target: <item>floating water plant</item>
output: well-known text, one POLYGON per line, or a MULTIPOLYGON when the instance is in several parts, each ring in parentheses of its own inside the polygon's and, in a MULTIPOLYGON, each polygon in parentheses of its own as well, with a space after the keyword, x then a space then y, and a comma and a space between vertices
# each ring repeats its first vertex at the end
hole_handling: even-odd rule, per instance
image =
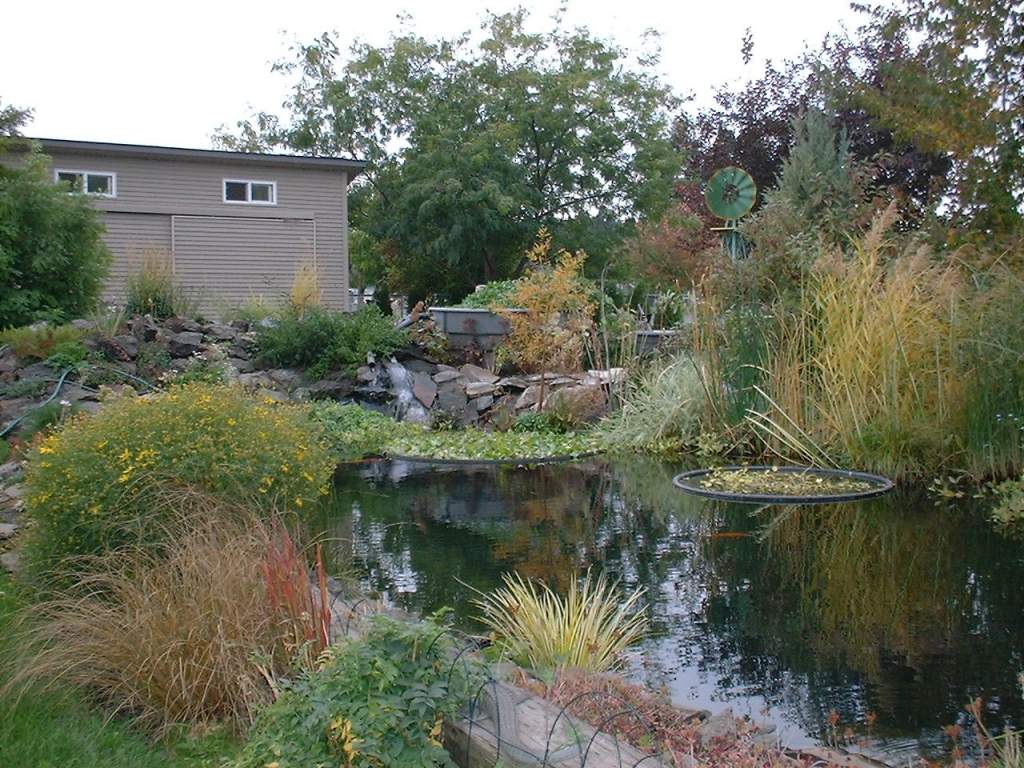
POLYGON ((816 503, 850 501, 874 497, 887 492, 893 487, 891 481, 881 476, 854 471, 794 466, 730 466, 686 472, 674 478, 673 483, 684 491, 697 495, 733 501, 756 503, 816 503))

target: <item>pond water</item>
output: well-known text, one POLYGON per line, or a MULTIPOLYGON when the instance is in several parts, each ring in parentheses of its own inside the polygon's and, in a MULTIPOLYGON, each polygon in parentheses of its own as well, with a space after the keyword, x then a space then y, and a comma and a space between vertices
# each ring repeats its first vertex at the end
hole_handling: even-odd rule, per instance
POLYGON ((1024 545, 993 533, 981 510, 970 504, 939 506, 922 492, 898 492, 882 499, 852 504, 758 509, 693 498, 672 487, 671 478, 684 466, 638 459, 611 463, 601 460, 527 468, 445 467, 382 461, 346 468, 338 475, 336 502, 322 523, 338 559, 357 571, 365 587, 397 605, 423 613, 449 605, 462 627, 474 629, 471 587, 488 591, 511 569, 562 587, 573 571, 593 567, 620 579, 628 587, 645 586, 653 633, 629 656, 628 672, 637 679, 666 690, 677 703, 773 721, 785 742, 794 746, 831 740, 829 713, 838 713, 837 737, 895 766, 917 756, 941 760, 949 750, 941 726, 956 722, 970 728, 962 707, 976 696, 984 697, 989 727, 1024 726, 1019 676, 1024 667, 1024 545))

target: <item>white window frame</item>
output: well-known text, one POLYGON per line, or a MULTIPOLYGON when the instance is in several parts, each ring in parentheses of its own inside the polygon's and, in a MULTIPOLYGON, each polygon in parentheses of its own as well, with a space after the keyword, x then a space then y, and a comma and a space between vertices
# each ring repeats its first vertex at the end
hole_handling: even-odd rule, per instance
POLYGON ((226 204, 248 205, 277 206, 277 185, 276 181, 251 179, 223 178, 222 183, 222 201, 226 204), (226 194, 226 184, 230 183, 246 184, 246 194, 248 199, 244 200, 228 200, 226 194), (265 185, 271 186, 271 201, 260 201, 252 200, 252 184, 265 185))
POLYGON ((55 183, 61 183, 60 174, 72 174, 81 175, 83 179, 83 187, 80 193, 87 194, 94 197, 113 198, 117 198, 117 176, 116 172, 95 170, 86 170, 66 168, 54 168, 54 179, 55 183), (111 181, 109 193, 95 192, 88 192, 88 175, 109 177, 111 181))

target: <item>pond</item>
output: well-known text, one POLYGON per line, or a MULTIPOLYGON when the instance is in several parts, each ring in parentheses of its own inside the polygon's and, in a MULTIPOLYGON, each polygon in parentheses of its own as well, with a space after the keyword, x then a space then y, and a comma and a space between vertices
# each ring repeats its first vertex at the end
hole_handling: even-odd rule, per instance
POLYGON ((424 612, 451 605, 461 626, 474 629, 471 587, 490 590, 509 569, 562 586, 574 569, 599 568, 630 587, 645 586, 653 633, 628 659, 628 674, 666 692, 678 703, 775 722, 784 741, 794 746, 846 738, 852 747, 896 765, 918 756, 941 761, 949 750, 941 726, 959 721, 969 731, 962 707, 976 695, 985 699, 989 726, 1024 725, 1019 676, 1024 666, 1024 546, 993 532, 974 502, 939 506, 923 492, 902 491, 857 504, 761 508, 690 497, 672 486, 671 478, 686 467, 649 460, 587 461, 530 468, 442 467, 383 461, 349 467, 338 473, 336 503, 322 523, 337 558, 358 574, 367 589, 404 608, 424 612))

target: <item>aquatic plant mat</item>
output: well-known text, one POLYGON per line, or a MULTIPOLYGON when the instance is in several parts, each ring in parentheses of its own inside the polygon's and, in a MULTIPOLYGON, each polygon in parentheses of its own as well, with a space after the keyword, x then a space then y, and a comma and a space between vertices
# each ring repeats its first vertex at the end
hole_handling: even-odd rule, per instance
POLYGON ((893 489, 893 481, 878 475, 858 471, 795 466, 727 466, 685 472, 673 478, 673 484, 685 492, 704 497, 744 503, 771 504, 809 504, 854 501, 877 497, 893 489))

